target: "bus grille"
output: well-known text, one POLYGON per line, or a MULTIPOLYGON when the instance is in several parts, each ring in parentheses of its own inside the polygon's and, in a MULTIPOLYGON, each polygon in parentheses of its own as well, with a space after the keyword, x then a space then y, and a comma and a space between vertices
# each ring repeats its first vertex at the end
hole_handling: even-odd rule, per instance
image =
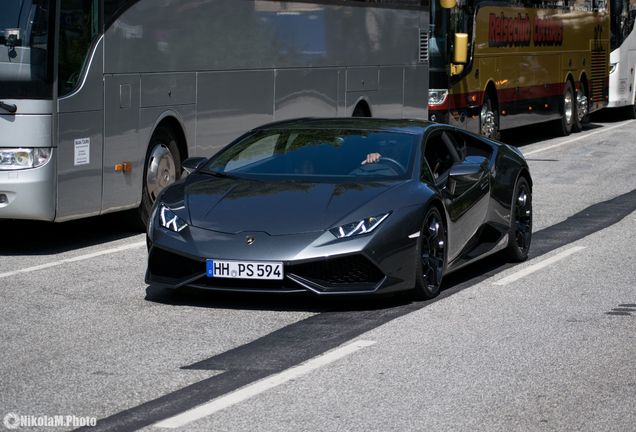
POLYGON ((420 29, 419 34, 419 54, 418 61, 421 63, 425 63, 429 61, 429 43, 428 32, 420 29))
POLYGON ((607 54, 605 49, 592 50, 591 71, 591 82, 590 97, 593 102, 600 102, 604 100, 605 84, 608 74, 607 54))

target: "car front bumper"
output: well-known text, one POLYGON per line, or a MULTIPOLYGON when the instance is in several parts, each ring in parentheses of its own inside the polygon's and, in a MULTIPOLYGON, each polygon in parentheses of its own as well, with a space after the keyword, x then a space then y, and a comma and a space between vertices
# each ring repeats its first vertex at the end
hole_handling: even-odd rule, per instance
POLYGON ((188 287, 220 291, 287 293, 307 292, 320 295, 343 295, 384 293, 408 290, 414 287, 416 264, 416 241, 406 225, 397 222, 397 218, 388 218, 378 230, 368 234, 346 239, 337 239, 329 232, 319 232, 272 236, 262 232, 223 233, 190 226, 178 233, 155 226, 151 227, 148 239, 149 250, 146 283, 154 286, 171 288, 188 287), (206 272, 206 259, 283 262, 284 280, 256 280, 207 277, 206 272), (249 246, 246 241, 248 236, 255 240, 249 246))

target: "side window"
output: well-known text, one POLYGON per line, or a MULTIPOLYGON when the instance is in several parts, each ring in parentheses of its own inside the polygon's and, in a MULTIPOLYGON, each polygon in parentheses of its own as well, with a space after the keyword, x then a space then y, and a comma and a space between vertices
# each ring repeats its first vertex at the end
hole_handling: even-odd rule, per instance
POLYGON ((435 183, 439 184, 445 181, 447 174, 454 162, 453 158, 442 138, 441 133, 434 133, 427 138, 424 149, 424 158, 432 174, 435 183))
POLYGON ((58 91, 60 96, 67 95, 75 89, 80 79, 83 67, 88 57, 93 40, 99 36, 99 0, 61 0, 60 23, 58 77, 58 91))
POLYGON ((109 26, 125 8, 126 4, 130 2, 130 0, 104 0, 104 22, 106 26, 109 26))
POLYGON ((460 152, 460 156, 463 159, 469 156, 481 156, 490 159, 493 152, 493 148, 489 145, 477 138, 467 133, 463 132, 458 132, 455 138, 459 138, 458 142, 463 144, 463 156, 460 152))

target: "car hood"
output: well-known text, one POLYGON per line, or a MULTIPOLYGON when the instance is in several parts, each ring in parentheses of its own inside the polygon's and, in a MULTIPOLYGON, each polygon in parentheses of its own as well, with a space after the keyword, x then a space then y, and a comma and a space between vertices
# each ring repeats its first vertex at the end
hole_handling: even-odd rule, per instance
MULTIPOLYGON (((253 232, 265 232, 271 235, 294 234, 321 231, 331 228, 351 213, 390 190, 406 181, 356 183, 348 183, 270 182, 223 178, 211 178, 201 175, 198 180, 188 184, 184 191, 191 224, 196 227, 228 233, 253 232)), ((375 213, 363 216, 375 216, 375 213)))

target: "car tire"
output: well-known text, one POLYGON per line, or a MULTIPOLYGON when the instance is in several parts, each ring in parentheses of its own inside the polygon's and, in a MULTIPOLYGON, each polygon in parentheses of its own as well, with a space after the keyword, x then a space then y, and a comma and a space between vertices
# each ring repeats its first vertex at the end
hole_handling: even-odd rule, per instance
POLYGON ((160 127, 156 129, 151 138, 146 157, 142 182, 142 197, 138 212, 139 218, 144 227, 147 226, 152 207, 161 190, 179 179, 181 175, 181 156, 177 144, 177 137, 171 129, 166 127, 160 127))
POLYGON ((556 123, 557 127, 556 131, 559 136, 568 136, 572 131, 576 116, 576 101, 571 81, 567 80, 565 84, 562 98, 561 115, 561 119, 556 123))
POLYGON ((511 213, 508 244, 505 253, 507 260, 511 262, 522 262, 527 259, 532 237, 532 194, 530 186, 527 180, 523 177, 519 177, 514 188, 513 199, 511 207, 511 213))
POLYGON ((440 212, 436 207, 432 207, 426 212, 416 247, 416 264, 415 287, 413 291, 413 297, 417 300, 427 300, 436 297, 439 293, 442 280, 446 268, 447 246, 447 233, 443 217, 440 212))

